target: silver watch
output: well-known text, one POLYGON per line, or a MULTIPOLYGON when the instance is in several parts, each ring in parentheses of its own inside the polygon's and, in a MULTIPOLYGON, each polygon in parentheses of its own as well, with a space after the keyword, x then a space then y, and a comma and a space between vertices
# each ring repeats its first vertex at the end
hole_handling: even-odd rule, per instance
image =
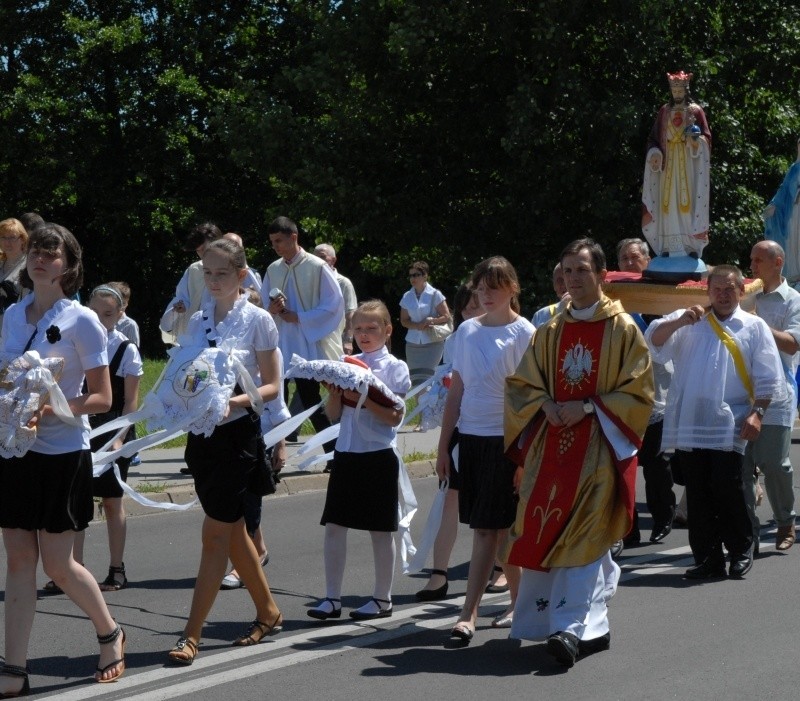
POLYGON ((595 405, 589 400, 587 399, 583 401, 583 409, 585 414, 593 414, 595 411, 595 405))
POLYGON ((764 407, 760 406, 754 406, 753 409, 754 412, 759 415, 759 417, 763 418, 765 414, 766 410, 764 407))

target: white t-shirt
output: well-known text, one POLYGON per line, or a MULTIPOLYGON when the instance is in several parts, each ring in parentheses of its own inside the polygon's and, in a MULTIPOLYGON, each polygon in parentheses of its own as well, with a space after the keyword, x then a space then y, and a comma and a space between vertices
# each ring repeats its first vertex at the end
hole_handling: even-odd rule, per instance
MULTIPOLYGON (((446 298, 440 291, 427 283, 418 299, 413 287, 401 297, 400 307, 407 310, 410 318, 414 322, 421 322, 430 316, 438 316, 436 309, 446 298)), ((418 329, 408 329, 406 336, 406 342, 418 345, 432 343, 425 331, 418 329)))
POLYGON ((464 387, 458 424, 459 431, 464 434, 483 436, 494 436, 503 435, 503 426, 505 379, 515 371, 522 357, 529 346, 535 329, 528 320, 520 316, 514 322, 503 326, 483 326, 478 318, 468 320, 460 325, 455 335, 453 355, 453 371, 460 375, 464 387))
MULTIPOLYGON (((0 345, 3 351, 16 355, 22 355, 32 335, 36 332, 29 349, 38 352, 41 357, 58 357, 64 359, 64 369, 58 382, 67 400, 75 398, 81 395, 86 370, 108 365, 106 331, 93 311, 70 299, 62 299, 56 302, 39 321, 35 327, 27 322, 26 310, 36 297, 31 294, 9 308, 4 315, 0 345), (55 326, 59 333, 51 332, 50 336, 55 342, 48 340, 47 330, 55 326)), ((89 448, 89 424, 87 415, 81 416, 83 428, 72 426, 63 422, 54 415, 47 415, 38 425, 37 438, 31 449, 35 452, 51 455, 61 454, 89 448)))
MULTIPOLYGON (((356 411, 355 407, 343 406, 340 422, 340 433, 336 443, 336 451, 363 453, 386 449, 396 445, 397 427, 393 427, 379 421, 371 411, 363 408, 359 410, 358 425, 356 425, 356 411)), ((410 373, 405 362, 396 358, 384 346, 375 351, 354 356, 367 364, 375 375, 379 379, 393 392, 400 396, 405 395, 411 387, 410 373)))
MULTIPOLYGON (((125 348, 116 376, 121 377, 132 376, 141 377, 143 374, 143 365, 141 356, 136 345, 132 343, 125 348)), ((108 333, 107 353, 109 361, 109 366, 121 343, 125 341, 130 340, 116 328, 108 333)))

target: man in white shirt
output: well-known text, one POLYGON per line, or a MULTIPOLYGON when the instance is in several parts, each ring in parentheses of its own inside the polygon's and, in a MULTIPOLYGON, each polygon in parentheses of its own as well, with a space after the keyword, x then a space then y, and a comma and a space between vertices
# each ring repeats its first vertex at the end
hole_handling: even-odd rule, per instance
POLYGON ((755 296, 756 314, 767 323, 779 350, 782 366, 786 377, 787 395, 784 401, 772 401, 762 421, 761 432, 757 440, 749 442, 746 448, 743 469, 745 495, 757 543, 759 532, 759 522, 755 512, 755 467, 759 468, 764 475, 766 491, 777 527, 776 546, 777 550, 787 550, 795 543, 795 518, 793 480, 793 469, 790 459, 791 431, 795 421, 797 402, 796 374, 800 357, 800 293, 790 287, 782 274, 785 255, 781 246, 773 241, 761 241, 751 249, 751 269, 754 276, 762 280, 763 290, 755 296))
POLYGON ((685 477, 689 516, 689 540, 696 565, 685 572, 688 579, 720 578, 726 575, 723 542, 730 555, 729 577, 742 578, 752 567, 753 531, 745 500, 742 479, 743 456, 747 442, 757 440, 761 431, 763 417, 772 399, 781 400, 786 396, 785 381, 775 341, 766 323, 761 319, 742 310, 738 304, 744 292, 744 277, 735 266, 719 265, 707 277, 710 311, 699 305, 675 312, 649 326, 646 336, 654 360, 664 363, 673 360, 674 372, 668 395, 664 419, 662 450, 675 449, 685 477))
MULTIPOLYGON (((279 344, 286 369, 294 353, 307 360, 327 359, 338 360, 343 354, 341 331, 344 315, 344 302, 341 290, 333 272, 323 260, 304 251, 298 243, 298 230, 296 224, 282 215, 269 224, 267 231, 271 245, 280 258, 269 265, 263 279, 261 292, 263 303, 275 320, 279 333, 279 344)), ((304 407, 309 408, 321 401, 319 383, 313 380, 295 379, 295 386, 304 407)), ((328 427, 330 423, 321 408, 310 417, 312 423, 318 432, 328 427)), ((335 441, 324 444, 326 452, 333 450, 335 441)))
POLYGON ((564 310, 570 300, 560 262, 553 269, 552 280, 553 288, 559 300, 557 303, 544 306, 535 312, 531 320, 535 329, 552 319, 557 314, 564 310))
POLYGON ((351 281, 346 277, 340 274, 336 267, 337 256, 333 246, 327 243, 322 243, 315 247, 314 254, 324 260, 334 272, 342 293, 344 301, 344 326, 342 332, 342 343, 345 354, 349 355, 353 354, 353 341, 352 318, 358 304, 355 290, 351 281))
MULTIPOLYGON (((179 337, 185 332, 189 320, 194 313, 200 309, 205 289, 202 261, 197 260, 186 269, 176 288, 175 296, 168 305, 159 323, 163 341, 170 345, 177 345, 179 337)), ((189 251, 194 250, 200 259, 209 243, 222 237, 223 233, 216 225, 210 222, 206 222, 195 227, 187 237, 184 244, 184 250, 189 251)))

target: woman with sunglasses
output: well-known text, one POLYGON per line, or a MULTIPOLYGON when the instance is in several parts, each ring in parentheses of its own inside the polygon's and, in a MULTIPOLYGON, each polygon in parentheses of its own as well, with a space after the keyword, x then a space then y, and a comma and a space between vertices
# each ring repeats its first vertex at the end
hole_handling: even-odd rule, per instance
POLYGON ((444 338, 436 341, 431 334, 431 327, 448 323, 451 317, 445 296, 428 282, 429 265, 423 261, 416 261, 410 266, 409 275, 411 289, 405 293, 400 302, 401 312, 400 320, 402 326, 409 330, 406 336, 406 361, 409 367, 412 385, 419 384, 432 375, 436 366, 441 362, 444 348, 444 338))

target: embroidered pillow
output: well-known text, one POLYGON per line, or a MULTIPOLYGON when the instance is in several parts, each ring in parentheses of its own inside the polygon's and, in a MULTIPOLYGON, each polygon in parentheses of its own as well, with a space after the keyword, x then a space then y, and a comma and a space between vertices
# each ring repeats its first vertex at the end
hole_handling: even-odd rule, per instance
POLYGON ((310 379, 330 384, 345 389, 362 393, 366 391, 370 399, 384 406, 394 406, 400 408, 404 407, 404 401, 391 391, 364 363, 353 358, 346 362, 331 360, 314 360, 308 361, 295 354, 291 358, 290 366, 285 375, 287 379, 291 378, 310 379))

